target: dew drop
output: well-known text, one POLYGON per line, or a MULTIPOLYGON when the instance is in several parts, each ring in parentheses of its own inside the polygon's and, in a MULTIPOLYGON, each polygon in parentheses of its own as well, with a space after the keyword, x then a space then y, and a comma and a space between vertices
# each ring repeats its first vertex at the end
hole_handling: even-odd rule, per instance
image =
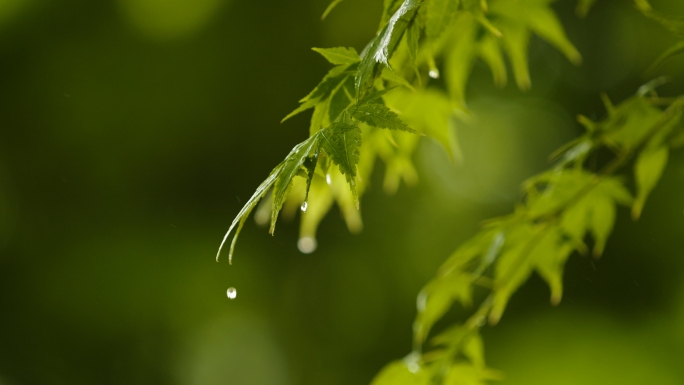
POLYGON ((332 183, 331 176, 330 174, 326 174, 326 181, 328 185, 331 185, 332 183))
POLYGON ((306 212, 308 207, 308 201, 307 203, 306 201, 301 204, 301 210, 302 212, 306 212))
POLYGON ((440 75, 439 70, 435 69, 431 69, 428 74, 430 78, 437 79, 441 76, 440 75))
POLYGON ((317 242, 315 238, 311 237, 303 237, 299 239, 297 244, 299 251, 305 254, 309 254, 315 251, 317 247, 317 242))
POLYGON ((235 288, 233 287, 231 287, 227 289, 227 297, 232 300, 236 298, 237 292, 235 288))

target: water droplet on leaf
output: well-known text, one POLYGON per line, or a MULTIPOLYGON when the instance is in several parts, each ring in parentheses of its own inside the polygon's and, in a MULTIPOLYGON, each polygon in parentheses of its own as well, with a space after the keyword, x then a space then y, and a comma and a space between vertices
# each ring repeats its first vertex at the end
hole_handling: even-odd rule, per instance
POLYGON ((478 327, 481 327, 485 325, 486 321, 485 317, 484 316, 480 316, 476 319, 476 323, 478 327))
POLYGON ((233 287, 231 287, 227 289, 227 297, 230 299, 235 299, 237 294, 237 292, 235 288, 233 287))
POLYGON ((326 181, 328 185, 331 185, 332 183, 331 176, 330 174, 326 174, 326 181))
POLYGON ((428 74, 430 78, 437 79, 441 76, 440 75, 439 70, 435 69, 431 69, 428 74))
POLYGON ((315 238, 311 237, 303 237, 301 238, 300 238, 297 244, 298 248, 302 253, 309 254, 315 251, 317 247, 317 242, 315 238))
POLYGON ((306 212, 308 207, 308 202, 304 201, 306 202, 303 202, 301 206, 301 210, 302 212, 306 212))

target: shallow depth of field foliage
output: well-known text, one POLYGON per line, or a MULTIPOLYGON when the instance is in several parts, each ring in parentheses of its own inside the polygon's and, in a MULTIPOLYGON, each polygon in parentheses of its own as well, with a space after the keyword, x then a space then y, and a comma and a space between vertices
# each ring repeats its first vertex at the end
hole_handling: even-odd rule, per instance
POLYGON ((663 0, 375 0, 318 0, 267 2, 151 0, 65 1, 0 0, 0 355, 0 384, 203 384, 258 385, 333 384, 409 385, 683 383, 684 331, 684 200, 684 2, 663 0), (211 261, 226 224, 231 226, 215 262, 211 261), (226 299, 226 288, 237 287, 237 299, 226 299))

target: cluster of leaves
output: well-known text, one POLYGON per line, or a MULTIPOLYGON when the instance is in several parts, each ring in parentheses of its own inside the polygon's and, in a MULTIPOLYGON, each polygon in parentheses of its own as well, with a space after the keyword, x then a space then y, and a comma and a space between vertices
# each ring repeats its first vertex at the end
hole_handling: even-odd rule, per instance
MULTIPOLYGON (((533 32, 555 46, 575 63, 582 58, 565 35, 547 0, 435 0, 385 0, 383 14, 378 34, 359 55, 353 48, 314 49, 334 65, 315 89, 300 101, 301 105, 284 119, 311 109, 310 138, 295 147, 281 164, 274 169, 239 213, 223 240, 219 253, 231 232, 237 230, 228 255, 231 261, 236 239, 246 219, 261 199, 266 197, 257 212, 257 221, 266 224, 270 218, 270 233, 273 233, 280 210, 291 216, 301 204, 303 211, 300 238, 314 240, 318 224, 335 201, 340 206, 350 231, 359 231, 363 225, 358 211, 359 197, 365 189, 376 159, 380 158, 387 164, 384 187, 390 193, 396 190, 401 180, 409 184, 416 182, 417 174, 410 160, 420 137, 406 134, 421 132, 439 142, 452 159, 459 159, 460 153, 452 126, 456 112, 465 110, 465 86, 475 60, 482 59, 491 67, 496 84, 506 84, 507 74, 504 52, 508 57, 519 87, 525 89, 531 86, 526 51, 533 32), (446 78, 443 84, 431 85, 439 76, 438 62, 442 65, 446 78)), ((340 0, 332 2, 326 14, 337 4, 340 0)))
POLYGON ((426 285, 418 299, 418 313, 414 326, 414 351, 407 359, 393 363, 380 373, 373 384, 480 384, 495 377, 497 373, 485 367, 478 330, 488 320, 490 324, 498 323, 512 294, 536 271, 550 286, 552 304, 558 304, 562 296, 562 278, 565 262, 574 251, 586 255, 590 249, 587 243, 593 244, 593 256, 600 257, 614 225, 617 205, 630 206, 635 220, 639 216, 648 196, 660 178, 666 165, 670 149, 684 144, 684 97, 663 100, 652 94, 653 84, 648 84, 635 96, 614 107, 605 97, 608 116, 602 122, 593 122, 583 116, 579 118, 586 128, 586 134, 570 143, 558 152, 556 164, 548 170, 529 179, 524 185, 525 198, 511 215, 489 221, 480 232, 454 252, 441 267, 438 276, 426 285), (422 353, 434 325, 455 302, 467 309, 472 307, 474 296, 485 298, 471 317, 463 324, 453 326, 430 340, 431 352, 422 353), (636 195, 632 195, 623 178, 614 175, 634 158, 633 167, 636 195), (586 164, 589 157, 600 152, 613 154, 612 158, 597 172, 589 171, 586 164), (460 373, 458 381, 449 379, 453 371, 460 373), (411 369, 411 362, 416 362, 420 370, 411 369), (658 108, 665 103, 666 109, 658 108))
MULTIPOLYGON (((533 33, 557 48, 571 61, 578 64, 582 57, 568 40, 550 5, 552 0, 386 0, 378 34, 359 55, 353 48, 313 49, 334 65, 318 86, 300 101, 301 105, 284 119, 313 108, 309 138, 295 147, 260 186, 235 219, 224 239, 236 228, 229 256, 230 261, 237 236, 252 210, 257 207, 257 222, 269 223, 272 234, 280 212, 290 215, 302 208, 301 238, 314 240, 318 224, 336 200, 351 231, 360 231, 359 197, 365 189, 377 157, 386 162, 385 189, 392 193, 402 179, 411 184, 418 176, 410 161, 421 132, 440 143, 453 160, 461 156, 451 127, 459 113, 466 111, 465 88, 475 61, 482 60, 490 67, 495 84, 504 85, 508 79, 506 56, 519 89, 531 87, 527 58, 528 44, 533 33), (441 67, 445 81, 438 81, 441 67)), ((512 295, 536 271, 550 286, 552 305, 560 302, 563 293, 562 280, 564 264, 573 253, 601 255, 614 225, 618 205, 629 206, 635 219, 639 217, 648 197, 662 175, 671 149, 684 145, 684 98, 659 98, 654 90, 661 80, 644 85, 635 96, 615 106, 604 96, 608 115, 603 121, 595 122, 580 116, 587 133, 556 152, 552 168, 524 182, 524 199, 509 216, 490 221, 444 263, 437 276, 420 292, 414 330, 414 351, 405 358, 388 364, 374 380, 372 385, 483 384, 501 374, 486 367, 479 329, 487 323, 498 324, 512 295), (432 337, 432 328, 455 303, 469 310, 477 300, 478 306, 464 323, 451 326, 432 337), (586 166, 588 158, 611 158, 597 171, 586 166), (634 188, 618 172, 632 164, 634 188)), ((681 20, 654 12, 645 0, 633 0, 639 11, 676 33, 684 34, 681 20)), ((577 12, 584 16, 595 0, 579 0, 577 12)), ((684 50, 681 42, 661 57, 655 65, 684 50)), ((327 13, 342 0, 336 0, 327 8, 327 13)))

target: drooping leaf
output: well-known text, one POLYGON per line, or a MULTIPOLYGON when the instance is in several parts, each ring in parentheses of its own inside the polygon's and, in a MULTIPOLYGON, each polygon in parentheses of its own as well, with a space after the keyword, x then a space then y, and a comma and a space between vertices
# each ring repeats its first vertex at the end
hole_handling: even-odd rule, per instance
POLYGON ((418 132, 412 129, 398 117, 396 113, 392 112, 388 107, 382 104, 367 104, 356 107, 353 111, 352 117, 374 127, 396 130, 405 131, 410 133, 417 134, 418 132))
POLYGON ((351 124, 336 122, 329 127, 321 131, 321 145, 324 151, 328 154, 335 164, 339 166, 340 172, 344 174, 351 190, 355 204, 358 208, 359 204, 358 199, 358 194, 356 188, 356 166, 359 162, 359 148, 361 144, 361 131, 359 127, 351 124))
MULTIPOLYGON (((551 0, 501 0, 492 4, 490 10, 492 14, 506 19, 506 23, 533 32, 554 46, 559 50, 573 63, 578 64, 581 62, 581 55, 567 37, 560 22, 555 13, 550 7, 551 0)), ((515 45, 522 45, 522 38, 517 36, 515 45)), ((507 37, 506 33, 502 30, 505 41, 507 37)))
POLYGON ((231 247, 229 255, 229 263, 232 263, 232 257, 235 243, 244 223, 251 212, 255 208, 258 203, 266 194, 276 181, 285 163, 283 162, 274 168, 265 181, 261 183, 252 196, 244 206, 233 221, 229 229, 225 235, 221 243, 216 258, 218 262, 223 247, 228 237, 234 228, 238 225, 231 247))
POLYGON ((648 148, 641 152, 636 161, 635 168, 635 176, 637 187, 637 193, 632 210, 632 215, 635 219, 640 217, 644 205, 647 198, 661 177, 667 163, 669 151, 667 147, 663 146, 654 149, 648 148))
POLYGON ((510 230, 507 235, 509 245, 502 252, 498 259, 494 273, 494 281, 495 289, 493 295, 493 303, 489 318, 490 324, 496 324, 501 317, 511 295, 516 291, 518 287, 524 283, 531 273, 534 267, 532 253, 537 246, 538 240, 535 239, 535 234, 539 231, 529 224, 523 223, 510 230))
POLYGON ((507 83, 507 72, 500 45, 500 39, 492 35, 488 35, 482 39, 478 47, 478 53, 479 55, 491 69, 495 85, 502 87, 507 83))
POLYGON ((451 306, 454 301, 458 301, 465 306, 470 306, 472 299, 472 295, 471 280, 467 274, 455 271, 450 274, 438 277, 426 285, 419 295, 417 304, 418 312, 414 326, 414 335, 417 343, 421 343, 425 341, 432 327, 447 311, 451 306))
POLYGON ((677 55, 684 53, 684 40, 678 42, 671 47, 655 60, 655 62, 651 65, 647 71, 647 73, 652 73, 660 67, 664 63, 671 58, 677 55))
POLYGON ((337 47, 335 48, 313 48, 311 49, 320 54, 327 60, 331 63, 337 65, 346 65, 355 63, 360 61, 360 57, 356 51, 353 47, 337 47))
POLYGON ((337 5, 343 1, 344 0, 333 0, 328 6, 321 17, 321 19, 325 19, 328 15, 337 5))
POLYGON ((361 55, 362 59, 356 75, 356 83, 357 99, 361 99, 372 86, 378 63, 388 66, 388 61, 412 19, 415 14, 416 9, 421 2, 417 0, 404 0, 402 4, 387 22, 378 35, 374 38, 361 55))
POLYGON ((446 76, 445 78, 447 87, 452 100, 459 106, 463 108, 465 105, 465 90, 467 83, 473 64, 473 60, 475 53, 475 44, 474 40, 477 32, 475 21, 469 14, 463 14, 454 22, 455 26, 453 33, 454 38, 451 44, 452 48, 446 55, 445 62, 446 76))
POLYGON ((320 134, 316 134, 310 137, 305 141, 294 147, 283 163, 274 185, 273 194, 273 199, 271 217, 270 234, 274 233, 276 223, 278 215, 291 188, 294 177, 297 176, 308 157, 313 155, 319 144, 320 134))

